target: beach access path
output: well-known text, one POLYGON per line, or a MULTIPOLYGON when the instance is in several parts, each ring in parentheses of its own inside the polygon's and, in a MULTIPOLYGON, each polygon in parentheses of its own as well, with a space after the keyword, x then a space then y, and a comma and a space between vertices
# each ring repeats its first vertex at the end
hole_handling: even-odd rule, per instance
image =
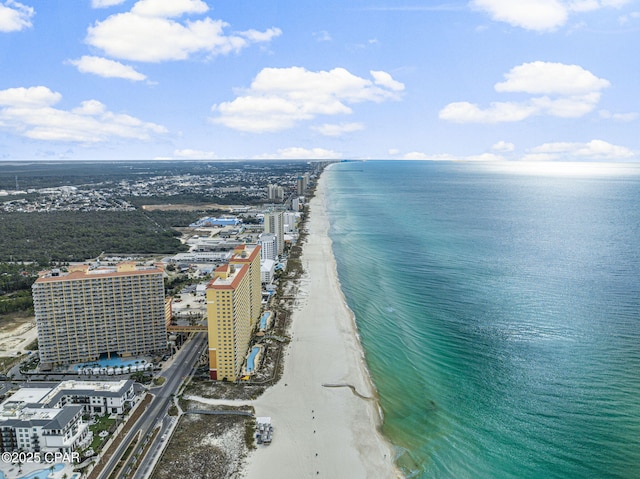
POLYGON ((328 232, 329 224, 325 209, 324 178, 322 174, 310 205, 309 234, 303 248, 302 262, 305 272, 300 288, 300 304, 293 314, 291 334, 292 340, 286 351, 284 375, 280 381, 254 402, 256 416, 270 416, 274 427, 273 443, 268 446, 261 445, 249 456, 245 474, 248 479, 261 479, 265 478, 294 479, 317 477, 360 479, 365 478, 384 479, 402 477, 394 465, 394 449, 378 431, 381 421, 378 406, 366 366, 351 310, 347 307, 340 287, 328 232))

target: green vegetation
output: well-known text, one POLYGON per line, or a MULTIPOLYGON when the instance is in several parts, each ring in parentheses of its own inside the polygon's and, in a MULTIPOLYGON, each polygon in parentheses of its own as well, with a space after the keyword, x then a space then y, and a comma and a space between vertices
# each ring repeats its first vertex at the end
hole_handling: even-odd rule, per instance
POLYGON ((153 380, 153 384, 156 386, 160 386, 164 384, 166 380, 166 378, 159 376, 160 377, 155 377, 153 380))
POLYGON ((5 294, 30 288, 37 276, 37 272, 39 269, 38 265, 28 264, 29 265, 12 263, 0 263, 0 294, 5 294))
POLYGON ((82 261, 98 256, 103 252, 121 254, 173 254, 187 249, 177 238, 179 232, 162 226, 147 213, 142 211, 112 211, 84 212, 71 211, 67 212, 32 213, 0 213, 0 261, 36 261, 43 265, 52 262, 82 261))
POLYGON ((144 372, 140 371, 141 372, 137 372, 130 375, 130 379, 142 384, 149 384, 152 380, 152 376, 144 372))
POLYGON ((18 356, 0 357, 0 374, 6 375, 10 370, 12 368, 22 360, 24 356, 20 355, 18 356))
POLYGON ((170 416, 175 417, 179 415, 179 412, 177 407, 173 404, 169 407, 167 414, 170 416))
POLYGON ((93 434, 92 444, 88 447, 93 448, 94 452, 98 452, 101 448, 103 443, 105 442, 106 438, 100 437, 99 433, 104 431, 112 433, 114 428, 115 419, 110 419, 109 415, 105 415, 98 418, 96 424, 90 425, 89 427, 93 434))
POLYGON ((0 263, 0 315, 6 315, 14 313, 21 313, 29 315, 33 314, 33 305, 30 293, 30 288, 37 276, 36 273, 39 269, 39 265, 29 264, 0 263))
POLYGON ((245 433, 244 437, 245 445, 249 450, 256 449, 255 440, 256 428, 256 424, 252 417, 251 419, 245 420, 245 433))
POLYGON ((170 275, 168 279, 165 280, 165 287, 168 295, 175 296, 184 287, 192 284, 197 282, 190 278, 188 274, 180 273, 174 275, 170 275))
POLYGON ((28 314, 33 314, 33 303, 30 290, 29 289, 17 292, 6 295, 0 296, 0 315, 19 312, 24 312, 28 314))
POLYGON ((32 371, 36 369, 39 363, 39 358, 35 355, 30 355, 27 360, 20 365, 20 373, 24 373, 28 371, 32 371))

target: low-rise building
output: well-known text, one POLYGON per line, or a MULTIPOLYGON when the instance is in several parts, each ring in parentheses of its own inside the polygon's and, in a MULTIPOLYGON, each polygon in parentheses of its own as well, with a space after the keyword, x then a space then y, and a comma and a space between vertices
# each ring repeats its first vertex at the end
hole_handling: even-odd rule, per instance
POLYGON ((53 388, 31 387, 24 387, 0 404, 0 452, 12 452, 16 451, 37 452, 71 453, 88 442, 88 424, 82 420, 84 414, 122 414, 130 408, 135 398, 134 383, 131 379, 112 382, 86 381, 77 381, 71 380, 62 382, 53 388))
POLYGON ((93 414, 122 414, 129 409, 135 397, 134 380, 107 381, 81 381, 69 380, 62 382, 48 393, 42 400, 48 407, 60 408, 69 404, 82 405, 86 413, 93 414))

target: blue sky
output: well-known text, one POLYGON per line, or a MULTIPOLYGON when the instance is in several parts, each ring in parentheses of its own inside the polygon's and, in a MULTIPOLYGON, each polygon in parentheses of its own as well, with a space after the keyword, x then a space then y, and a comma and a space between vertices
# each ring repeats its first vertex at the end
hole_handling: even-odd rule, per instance
POLYGON ((492 160, 501 161, 640 161, 640 60, 640 6, 638 0, 478 0, 464 1, 372 0, 279 1, 235 0, 0 0, 0 160, 65 159, 92 160, 178 159, 359 158, 492 160))

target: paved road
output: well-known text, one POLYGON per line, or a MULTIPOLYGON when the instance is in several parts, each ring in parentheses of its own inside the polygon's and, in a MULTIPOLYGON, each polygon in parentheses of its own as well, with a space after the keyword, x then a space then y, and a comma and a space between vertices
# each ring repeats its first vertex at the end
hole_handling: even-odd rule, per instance
MULTIPOLYGON (((161 426, 162 430, 149 450, 149 456, 153 456, 162 439, 163 435, 170 423, 167 419, 167 414, 172 398, 188 375, 190 375, 198 357, 203 349, 206 337, 205 333, 198 333, 189 341, 185 343, 176 357, 171 367, 160 375, 167 379, 163 386, 150 389, 150 391, 154 396, 150 404, 135 425, 121 442, 100 475, 99 479, 107 479, 115 467, 118 461, 135 436, 139 431, 141 439, 151 434, 155 427, 161 426)), ((124 471, 134 468, 138 470, 135 477, 143 477, 150 465, 150 461, 144 458, 140 465, 132 466, 132 459, 125 464, 124 471)), ((143 441, 139 441, 130 457, 141 451, 143 441)))

